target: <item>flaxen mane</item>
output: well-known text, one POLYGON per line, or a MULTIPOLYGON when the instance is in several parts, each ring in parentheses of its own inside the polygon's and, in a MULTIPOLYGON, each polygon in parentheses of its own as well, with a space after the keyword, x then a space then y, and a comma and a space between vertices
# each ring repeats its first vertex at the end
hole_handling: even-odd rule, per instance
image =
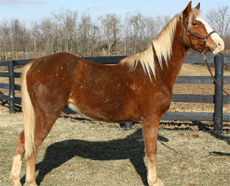
MULTIPOLYGON (((152 45, 144 51, 138 54, 125 58, 121 60, 121 64, 127 64, 130 68, 131 70, 135 70, 135 69, 139 62, 142 66, 145 72, 150 78, 151 80, 151 74, 152 72, 154 76, 156 79, 155 64, 154 55, 153 51, 153 47, 154 47, 156 54, 157 58, 161 68, 163 68, 163 62, 164 60, 167 66, 168 64, 169 59, 170 61, 172 50, 172 44, 175 31, 177 23, 177 21, 183 19, 182 14, 178 14, 168 23, 162 31, 157 39, 152 41, 152 45)), ((199 14, 199 10, 194 9, 193 10, 189 17, 189 26, 191 25, 191 21, 193 17, 199 14)))

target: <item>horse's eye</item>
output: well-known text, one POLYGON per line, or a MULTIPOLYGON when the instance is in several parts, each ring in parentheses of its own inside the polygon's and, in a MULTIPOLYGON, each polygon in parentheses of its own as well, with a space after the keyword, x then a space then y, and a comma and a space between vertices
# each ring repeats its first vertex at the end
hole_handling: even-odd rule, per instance
POLYGON ((198 26, 199 24, 200 23, 195 22, 191 24, 194 26, 198 26))

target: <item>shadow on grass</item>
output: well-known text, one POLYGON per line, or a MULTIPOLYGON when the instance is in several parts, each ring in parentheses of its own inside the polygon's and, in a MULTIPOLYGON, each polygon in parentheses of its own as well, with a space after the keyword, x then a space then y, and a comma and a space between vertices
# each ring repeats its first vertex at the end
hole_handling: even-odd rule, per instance
POLYGON ((226 153, 214 151, 209 153, 211 155, 225 156, 226 156, 230 157, 230 153, 226 153))
POLYGON ((210 131, 210 134, 214 137, 219 140, 225 141, 229 146, 230 144, 230 137, 223 135, 225 134, 220 134, 213 131, 210 131))
MULTIPOLYGON (((214 131, 209 128, 204 124, 201 122, 199 122, 198 125, 199 130, 201 130, 205 132, 207 132, 212 136, 218 140, 225 141, 229 146, 230 144, 230 137, 226 136, 225 133, 223 133, 221 134, 214 131)), ((230 156, 230 153, 226 153, 213 151, 213 152, 208 153, 211 155, 226 156, 230 156)))
MULTIPOLYGON (((140 176, 142 180, 143 184, 147 186, 147 172, 145 164, 143 159, 145 155, 144 150, 144 141, 139 139, 142 139, 142 130, 140 129, 135 132, 124 139, 120 139, 108 141, 101 141, 95 142, 80 140, 75 140, 75 139, 58 142, 51 145, 47 148, 45 156, 42 162, 36 164, 36 171, 40 171, 36 179, 37 184, 39 185, 48 173, 54 169, 60 166, 74 157, 77 156, 88 159, 95 160, 105 161, 114 160, 129 159, 133 165, 136 171, 140 176)), ((163 137, 159 135, 158 140, 164 142, 168 142, 168 139, 163 137)), ((21 180, 23 185, 25 181, 25 175, 21 180)))
MULTIPOLYGON (((1 99, 0 100, 0 105, 9 109, 10 109, 9 106, 9 101, 8 101, 1 99)), ((15 111, 16 113, 21 112, 22 112, 22 108, 20 104, 15 103, 15 111)), ((0 93, 1 95, 1 90, 0 93)))
POLYGON ((228 128, 227 130, 223 130, 223 133, 222 134, 218 133, 213 130, 212 130, 205 125, 204 123, 200 122, 198 122, 198 126, 199 130, 206 132, 208 132, 210 135, 219 140, 224 141, 229 145, 230 145, 230 137, 226 136, 225 134, 226 134, 225 132, 229 133, 228 132, 228 128))
POLYGON ((182 123, 186 126, 187 124, 187 127, 182 128, 181 125, 181 123, 177 123, 175 124, 172 122, 163 122, 160 124, 165 125, 171 125, 174 127, 168 128, 163 128, 166 130, 172 130, 174 131, 179 130, 184 131, 182 130, 189 131, 193 131, 193 127, 197 126, 198 130, 201 131, 209 133, 210 135, 219 140, 224 141, 229 145, 230 145, 230 137, 226 134, 229 133, 228 125, 226 123, 225 128, 226 126, 225 130, 223 125, 223 132, 224 133, 220 134, 214 131, 213 126, 212 124, 211 126, 200 121, 193 121, 192 124, 188 123, 182 123))

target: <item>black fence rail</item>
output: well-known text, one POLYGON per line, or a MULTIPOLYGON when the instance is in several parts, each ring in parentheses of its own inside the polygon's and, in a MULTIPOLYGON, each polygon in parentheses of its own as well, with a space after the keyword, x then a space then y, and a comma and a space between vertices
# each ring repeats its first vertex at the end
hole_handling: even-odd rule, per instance
MULTIPOLYGON (((188 121, 214 121, 214 129, 219 133, 221 133, 223 129, 223 122, 230 122, 230 113, 223 113, 223 104, 230 104, 230 97, 223 94, 222 90, 216 85, 215 86, 215 95, 201 95, 179 94, 173 94, 173 102, 201 103, 214 103, 214 113, 182 112, 169 112, 165 114, 162 118, 162 120, 188 121)), ((15 103, 21 104, 21 97, 15 97, 15 90, 20 90, 20 85, 15 85, 15 78, 20 78, 21 73, 14 72, 14 66, 23 65, 29 63, 32 59, 27 60, 18 60, 4 61, 0 61, 0 66, 8 66, 8 72, 0 72, 0 77, 9 77, 9 84, 0 83, 0 88, 9 89, 9 95, 0 94, 0 99, 9 101, 9 109, 10 113, 15 113, 15 103)), ((225 55, 221 54, 216 56, 212 55, 208 55, 206 56, 209 63, 215 63, 215 76, 218 81, 223 88, 223 84, 230 84, 230 76, 224 76, 223 73, 224 64, 230 64, 230 55, 225 55)), ((211 76, 179 76, 176 83, 179 84, 215 84, 215 83, 211 76)), ((90 57, 84 58, 97 63, 106 64, 115 64, 117 63, 126 56, 118 56, 114 57, 90 57)), ((187 55, 185 58, 184 63, 203 63, 203 56, 199 55, 187 55)), ((132 122, 129 122, 124 124, 127 129, 132 126, 132 122)), ((70 110, 64 108, 63 112, 70 112, 70 110)))

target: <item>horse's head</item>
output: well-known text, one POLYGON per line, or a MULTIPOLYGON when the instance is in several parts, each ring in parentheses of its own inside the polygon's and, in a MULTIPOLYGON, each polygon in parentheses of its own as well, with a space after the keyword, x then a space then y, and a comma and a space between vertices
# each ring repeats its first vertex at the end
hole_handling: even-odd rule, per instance
POLYGON ((205 53, 209 51, 213 52, 213 54, 217 54, 223 51, 224 49, 224 43, 221 37, 210 27, 208 23, 199 16, 200 2, 194 9, 190 8, 192 3, 191 0, 181 15, 182 31, 181 35, 183 43, 186 47, 191 48, 198 51, 202 53, 204 52, 205 53))

